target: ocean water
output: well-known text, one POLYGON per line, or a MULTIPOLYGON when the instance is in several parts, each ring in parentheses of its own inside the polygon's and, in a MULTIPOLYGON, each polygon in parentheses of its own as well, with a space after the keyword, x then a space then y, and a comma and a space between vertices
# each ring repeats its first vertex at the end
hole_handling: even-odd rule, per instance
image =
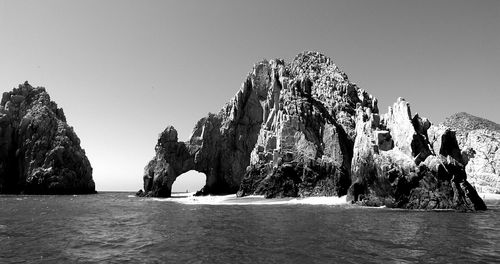
POLYGON ((166 199, 138 198, 129 193, 102 193, 95 195, 59 196, 0 196, 0 263, 416 263, 492 263, 500 261, 500 201, 487 201, 490 211, 475 213, 461 213, 446 211, 412 211, 381 208, 363 208, 347 205, 342 198, 321 198, 266 200, 260 197, 238 199, 233 196, 203 197, 179 197, 166 199))

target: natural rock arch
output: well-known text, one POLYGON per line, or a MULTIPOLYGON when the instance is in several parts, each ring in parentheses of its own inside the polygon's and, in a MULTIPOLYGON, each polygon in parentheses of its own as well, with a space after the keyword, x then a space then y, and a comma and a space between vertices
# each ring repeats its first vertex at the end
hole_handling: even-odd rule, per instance
MULTIPOLYGON (((350 121, 357 103, 369 107, 377 113, 376 99, 370 97, 367 93, 348 82, 347 77, 325 56, 315 52, 300 54, 290 66, 279 59, 257 63, 242 84, 241 88, 232 100, 217 114, 210 114, 198 121, 188 142, 178 142, 177 133, 171 125, 160 135, 153 160, 145 167, 144 184, 145 195, 167 197, 171 195, 171 187, 177 176, 191 169, 207 174, 207 184, 199 194, 212 194, 235 193, 240 189, 243 178, 251 171, 266 171, 274 174, 273 166, 283 162, 293 163, 294 173, 284 173, 294 179, 303 174, 310 178, 304 184, 304 192, 292 192, 293 195, 344 195, 350 184, 349 170, 352 151, 354 123, 350 121), (331 90, 323 84, 315 88, 319 95, 313 95, 313 81, 324 73, 318 70, 316 75, 306 74, 312 61, 317 62, 334 74, 338 91, 335 98, 325 97, 331 90), (338 111, 330 111, 333 106, 339 107, 338 111)), ((239 195, 247 195, 254 192, 255 183, 246 181, 244 190, 239 195)), ((285 195, 281 189, 265 196, 285 195)))
POLYGON ((201 190, 205 186, 207 177, 204 173, 199 172, 195 170, 191 170, 187 172, 179 175, 178 175, 176 179, 172 185, 172 193, 177 192, 182 193, 187 192, 185 193, 190 193, 195 192, 201 190))
POLYGON ((193 160, 193 156, 183 142, 178 142, 177 131, 172 126, 168 126, 160 135, 156 147, 155 146, 156 153, 155 157, 149 162, 145 168, 144 181, 144 188, 145 192, 153 196, 162 197, 170 197, 172 185, 178 176, 190 170, 194 169, 193 160))
POLYGON ((188 142, 178 142, 177 133, 173 127, 169 127, 161 134, 156 147, 156 157, 145 167, 145 195, 169 197, 172 185, 178 175, 193 169, 206 174, 207 178, 206 185, 199 194, 235 193, 239 196, 260 195, 270 198, 274 197, 337 196, 348 194, 348 200, 360 204, 376 206, 382 205, 406 208, 433 209, 484 210, 486 206, 466 179, 463 163, 454 133, 435 130, 427 119, 412 115, 408 103, 402 98, 398 100, 385 116, 379 114, 377 99, 350 81, 347 76, 327 57, 316 52, 305 52, 298 55, 288 64, 279 59, 259 62, 248 75, 235 97, 218 114, 210 114, 198 121, 188 142))
POLYGON ((210 114, 197 122, 189 141, 185 142, 178 142, 177 132, 174 127, 168 126, 160 135, 155 149, 156 155, 145 168, 144 181, 144 194, 150 196, 167 197, 171 196, 171 187, 177 176, 190 170, 194 170, 203 173, 207 176, 206 185, 198 194, 219 194, 236 193, 240 186, 241 180, 250 162, 250 155, 256 144, 263 121, 268 115, 265 111, 267 104, 267 94, 271 81, 271 65, 266 62, 255 66, 253 72, 248 75, 241 88, 234 98, 217 114, 210 114))

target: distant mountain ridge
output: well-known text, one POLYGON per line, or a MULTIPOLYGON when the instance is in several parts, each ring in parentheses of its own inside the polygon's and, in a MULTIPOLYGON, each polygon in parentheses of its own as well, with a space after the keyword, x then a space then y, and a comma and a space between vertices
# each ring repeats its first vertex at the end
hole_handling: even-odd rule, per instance
POLYGON ((443 125, 454 129, 460 132, 468 132, 474 130, 483 129, 495 131, 500 131, 500 125, 494 122, 487 119, 475 116, 465 112, 461 112, 452 115, 444 120, 443 125))

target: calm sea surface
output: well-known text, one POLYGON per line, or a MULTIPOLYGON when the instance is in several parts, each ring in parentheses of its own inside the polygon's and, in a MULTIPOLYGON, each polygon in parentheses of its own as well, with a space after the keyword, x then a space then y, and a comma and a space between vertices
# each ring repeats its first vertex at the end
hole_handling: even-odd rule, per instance
POLYGON ((362 208, 345 205, 273 204, 185 204, 169 200, 137 198, 128 193, 102 193, 96 195, 62 196, 0 196, 0 263, 235 263, 469 263, 473 262, 492 263, 500 261, 500 201, 489 201, 490 211, 478 213, 431 212, 396 210, 377 208, 362 208))

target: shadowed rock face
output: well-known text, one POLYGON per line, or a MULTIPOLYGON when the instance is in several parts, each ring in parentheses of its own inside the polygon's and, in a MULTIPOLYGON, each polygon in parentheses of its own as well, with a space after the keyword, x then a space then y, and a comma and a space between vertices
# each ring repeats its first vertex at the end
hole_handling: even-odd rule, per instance
POLYGON ((92 169, 84 151, 80 146, 80 141, 71 127, 67 125, 64 113, 51 99, 43 87, 34 88, 26 82, 13 90, 12 92, 4 92, 0 106, 0 193, 51 194, 68 194, 95 193, 95 186, 92 177, 92 169))
POLYGON ((211 114, 198 122, 188 142, 178 142, 177 133, 173 127, 168 127, 160 136, 156 149, 156 157, 145 167, 145 192, 141 195, 170 196, 171 185, 177 176, 192 169, 205 173, 207 177, 206 187, 198 194, 236 193, 240 196, 257 194, 269 197, 340 196, 347 194, 352 202, 367 205, 430 209, 445 208, 465 210, 485 209, 484 203, 466 180, 463 163, 454 133, 450 131, 435 131, 428 120, 417 115, 411 116, 409 104, 400 98, 387 114, 380 117, 376 99, 355 84, 327 57, 316 52, 305 52, 300 54, 289 64, 279 59, 257 63, 247 77, 237 95, 217 114, 211 114), (428 137, 432 130, 432 142, 428 137))

